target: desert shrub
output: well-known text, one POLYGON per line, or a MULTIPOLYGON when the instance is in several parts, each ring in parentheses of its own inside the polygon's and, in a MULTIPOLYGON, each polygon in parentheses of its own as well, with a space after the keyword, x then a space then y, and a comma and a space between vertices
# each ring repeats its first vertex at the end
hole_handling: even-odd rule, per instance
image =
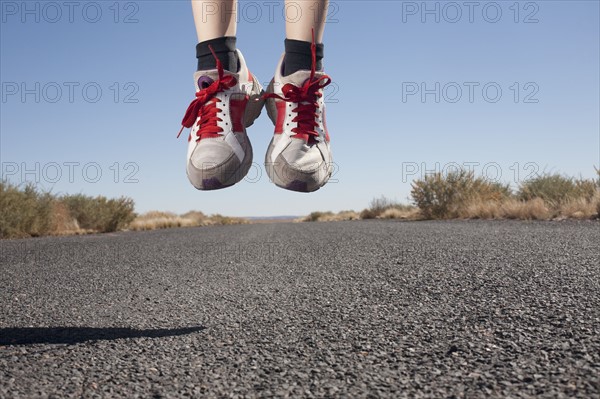
POLYGON ((245 224, 249 222, 246 219, 237 217, 232 217, 224 216, 219 214, 215 214, 210 216, 208 220, 208 224, 215 225, 228 225, 245 224))
POLYGON ((414 206, 410 206, 404 205, 404 207, 402 208, 395 207, 389 208, 385 210, 377 217, 381 219, 417 219, 419 215, 418 216, 418 211, 414 206))
POLYGON ((299 218, 295 221, 306 222, 325 222, 342 221, 359 220, 359 215, 355 212, 351 210, 345 210, 335 213, 330 211, 324 212, 313 212, 307 216, 299 218))
POLYGON ((501 217, 506 219, 527 220, 546 220, 551 219, 554 215, 552 211, 542 199, 538 198, 526 201, 511 198, 504 201, 499 204, 499 209, 501 217))
POLYGON ((581 219, 590 219, 598 217, 598 206, 600 203, 600 197, 596 196, 591 200, 587 200, 584 198, 573 199, 559 205, 556 212, 559 218, 581 219))
POLYGON ((331 216, 334 214, 331 212, 326 212, 316 211, 311 213, 303 219, 303 221, 310 222, 314 222, 322 220, 322 219, 327 216, 331 216))
POLYGON ((377 213, 373 211, 369 208, 365 208, 367 209, 362 210, 359 215, 360 219, 375 219, 378 215, 377 213))
POLYGON ((54 199, 52 209, 52 225, 51 234, 63 235, 68 234, 75 234, 83 232, 80 228, 76 219, 72 217, 66 205, 59 201, 55 200, 54 199))
POLYGON ((53 227, 52 218, 53 197, 50 193, 38 191, 33 185, 29 184, 21 188, 6 181, 0 181, 0 238, 13 238, 33 236, 38 236, 49 234, 53 227))
POLYGON ((184 227, 195 227, 202 226, 223 225, 240 224, 249 223, 246 219, 234 217, 229 217, 216 214, 209 217, 199 211, 190 211, 184 214, 180 215, 170 212, 151 211, 136 217, 129 225, 129 230, 150 230, 171 228, 184 227))
POLYGON ((360 219, 372 219, 382 217, 387 211, 386 218, 391 218, 390 216, 394 214, 399 215, 401 211, 401 213, 411 212, 414 207, 394 201, 385 197, 386 196, 380 196, 382 197, 375 198, 369 203, 369 207, 360 212, 360 219), (393 212, 392 210, 400 211, 398 212, 393 212))
POLYGON ((444 175, 440 173, 425 176, 423 179, 415 180, 412 184, 411 194, 413 201, 420 211, 422 216, 427 219, 444 219, 461 217, 465 212, 465 208, 474 202, 501 201, 511 196, 511 191, 508 185, 503 185, 499 183, 490 181, 482 177, 475 177, 473 171, 457 170, 444 175))
POLYGON ((378 215, 382 213, 387 209, 391 208, 396 204, 384 196, 383 196, 376 198, 372 199, 369 205, 369 210, 378 215))
POLYGON ((182 218, 189 220, 196 225, 199 226, 203 223, 206 219, 207 218, 205 214, 199 211, 189 211, 181 215, 182 218))
POLYGON ((345 210, 339 212, 331 217, 332 222, 333 221, 342 221, 357 220, 359 219, 359 215, 355 212, 352 210, 345 210))
POLYGON ((66 195, 59 198, 59 201, 65 205, 71 215, 77 222, 80 228, 100 232, 113 232, 124 228, 135 219, 133 199, 122 197, 115 199, 108 199, 102 196, 92 197, 81 194, 66 195))
POLYGON ((150 211, 140 215, 139 215, 128 225, 128 229, 136 231, 145 230, 151 230, 189 226, 193 225, 192 221, 178 216, 172 212, 150 211))
POLYGON ((539 198, 553 206, 557 206, 576 199, 583 199, 587 201, 591 201, 599 190, 597 181, 589 179, 576 179, 558 174, 543 174, 523 182, 519 187, 517 195, 519 199, 528 200, 539 198))

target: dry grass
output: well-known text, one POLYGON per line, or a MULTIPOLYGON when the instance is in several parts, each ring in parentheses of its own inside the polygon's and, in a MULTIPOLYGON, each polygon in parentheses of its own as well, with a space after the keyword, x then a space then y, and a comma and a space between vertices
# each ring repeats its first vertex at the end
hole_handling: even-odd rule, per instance
POLYGON ((389 199, 382 195, 381 197, 373 199, 370 203, 368 208, 364 209, 360 214, 360 219, 377 219, 381 218, 390 219, 403 219, 416 217, 416 209, 414 206, 400 203, 389 199))
POLYGON ((368 219, 405 219, 409 220, 436 219, 507 219, 530 220, 593 219, 600 218, 600 171, 598 179, 576 179, 557 174, 543 174, 522 183, 514 194, 507 185, 489 181, 481 177, 475 177, 473 173, 459 170, 445 175, 440 173, 427 176, 423 179, 413 182, 411 195, 416 206, 401 204, 382 197, 373 199, 368 207, 358 215, 354 212, 335 214, 331 212, 314 212, 298 221, 326 221, 368 219))
POLYGON ((192 219, 187 219, 179 216, 173 213, 167 212, 151 211, 137 217, 129 224, 128 229, 136 231, 151 230, 180 227, 189 227, 195 225, 192 219))
POLYGON ((249 223, 246 219, 241 218, 227 217, 218 214, 210 216, 206 216, 202 212, 196 211, 191 211, 179 216, 170 212, 151 211, 139 216, 130 223, 128 229, 136 231, 186 227, 193 227, 219 225, 240 224, 249 223))
POLYGON ((342 211, 337 213, 329 212, 318 212, 313 212, 307 216, 298 218, 294 221, 301 222, 326 222, 337 221, 358 220, 359 216, 356 212, 352 211, 342 211))
POLYGON ((508 219, 529 220, 550 220, 553 216, 553 212, 541 198, 536 198, 526 201, 522 201, 514 199, 509 199, 499 204, 500 210, 500 218, 508 219))
POLYGON ((419 213, 416 207, 395 202, 384 197, 380 197, 371 201, 369 208, 365 209, 359 213, 351 210, 341 211, 337 213, 329 212, 313 212, 307 216, 299 218, 295 221, 300 222, 321 222, 344 221, 367 219, 408 219, 413 220, 419 218, 419 213))
POLYGON ((465 171, 458 171, 446 175, 438 174, 427 176, 421 180, 416 180, 412 185, 412 197, 424 219, 499 219, 546 220, 572 218, 577 219, 586 219, 597 218, 600 213, 600 181, 592 179, 575 179, 556 174, 543 174, 522 183, 514 195, 508 186, 489 181, 465 171))
POLYGON ((84 229, 80 228, 76 218, 73 217, 64 203, 55 200, 52 207, 52 225, 50 233, 53 235, 69 235, 84 234, 88 232, 84 229))
POLYGON ((530 200, 520 200, 513 198, 506 199, 502 201, 472 201, 466 204, 461 210, 457 217, 463 219, 504 219, 527 220, 593 219, 598 217, 600 200, 600 195, 596 195, 591 201, 584 198, 572 199, 557 205, 549 204, 541 198, 534 198, 530 200))
POLYGON ((600 218, 600 193, 596 193, 590 200, 584 198, 572 199, 560 205, 559 210, 560 217, 575 219, 590 219, 596 217, 600 218))
POLYGON ((5 181, 0 181, 0 238, 22 238, 49 235, 68 235, 107 232, 123 230, 149 230, 182 227, 236 224, 249 223, 246 219, 217 215, 207 216, 195 210, 179 216, 173 213, 153 211, 137 217, 134 212, 134 204, 131 199, 123 197, 115 199, 109 199, 103 196, 91 197, 81 194, 57 196, 37 189, 32 185, 18 186, 5 181))
POLYGON ((359 218, 359 214, 353 211, 342 211, 340 212, 335 214, 331 213, 325 215, 318 220, 319 221, 343 221, 358 220, 359 218))
POLYGON ((457 218, 468 219, 509 219, 532 220, 547 220, 552 218, 552 213, 543 200, 538 198, 528 201, 522 201, 514 199, 507 199, 503 201, 487 201, 477 200, 471 201, 465 204, 457 215, 457 218))
POLYGON ((404 209, 394 208, 390 208, 383 211, 378 217, 380 219, 396 219, 415 220, 419 219, 420 215, 419 210, 415 207, 408 207, 404 209))

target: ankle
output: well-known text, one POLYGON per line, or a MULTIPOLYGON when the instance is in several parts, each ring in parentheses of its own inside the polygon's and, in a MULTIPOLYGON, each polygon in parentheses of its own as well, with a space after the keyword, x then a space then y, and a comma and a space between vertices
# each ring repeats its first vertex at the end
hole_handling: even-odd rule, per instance
MULTIPOLYGON (((285 53, 284 76, 287 76, 301 70, 310 70, 312 65, 312 61, 311 42, 289 39, 285 39, 284 46, 285 44, 285 53)), ((316 71, 323 71, 322 62, 324 54, 324 46, 321 42, 316 45, 316 71)))
POLYGON ((216 60, 210 49, 212 48, 224 69, 233 72, 237 72, 239 67, 238 55, 236 49, 236 37, 229 36, 225 36, 201 42, 196 45, 196 56, 198 60, 198 70, 207 70, 216 68, 216 60))

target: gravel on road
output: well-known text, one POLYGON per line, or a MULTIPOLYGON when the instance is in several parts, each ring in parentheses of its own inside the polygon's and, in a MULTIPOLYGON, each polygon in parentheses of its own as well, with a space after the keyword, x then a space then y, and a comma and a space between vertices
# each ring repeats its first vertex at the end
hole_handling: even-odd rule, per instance
POLYGON ((0 241, 0 398, 61 397, 147 397, 160 398, 199 397, 420 397, 443 398, 513 397, 517 398, 600 397, 600 221, 527 222, 501 221, 402 222, 372 221, 259 224, 0 241))

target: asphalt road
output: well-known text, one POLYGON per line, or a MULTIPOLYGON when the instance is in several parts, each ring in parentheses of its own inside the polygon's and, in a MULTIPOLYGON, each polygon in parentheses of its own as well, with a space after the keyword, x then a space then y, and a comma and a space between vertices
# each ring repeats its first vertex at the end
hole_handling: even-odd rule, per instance
POLYGON ((242 225, 74 237, 0 241, 0 397, 393 397, 563 397, 600 398, 600 222, 422 222, 368 221, 358 222, 242 225))

